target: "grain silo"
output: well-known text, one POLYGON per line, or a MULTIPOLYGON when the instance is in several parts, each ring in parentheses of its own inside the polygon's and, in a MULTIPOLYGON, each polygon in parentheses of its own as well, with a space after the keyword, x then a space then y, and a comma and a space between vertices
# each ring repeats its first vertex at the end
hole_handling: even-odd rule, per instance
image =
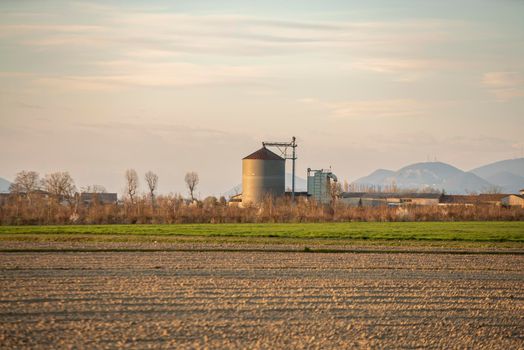
POLYGON ((264 200, 266 196, 271 195, 276 197, 285 195, 285 159, 276 154, 264 147, 242 159, 242 203, 258 203, 264 200))

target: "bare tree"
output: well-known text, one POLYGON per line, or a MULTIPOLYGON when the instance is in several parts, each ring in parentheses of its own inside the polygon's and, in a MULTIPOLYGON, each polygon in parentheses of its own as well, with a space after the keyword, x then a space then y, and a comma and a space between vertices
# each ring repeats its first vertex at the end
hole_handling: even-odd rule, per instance
POLYGON ((334 202, 339 198, 342 193, 342 185, 338 182, 331 182, 330 185, 330 194, 332 198, 333 203, 334 202))
POLYGON ((72 178, 68 172, 54 172, 56 173, 47 174, 43 181, 43 187, 49 194, 54 196, 58 199, 67 199, 71 204, 71 199, 73 198, 76 191, 76 187, 72 178))
POLYGON ((24 193, 30 196, 30 194, 40 189, 40 183, 39 174, 34 171, 19 171, 16 176, 15 179, 9 188, 10 192, 15 193, 24 193))
POLYGON ((343 191, 346 192, 350 192, 350 185, 348 181, 346 180, 344 180, 343 185, 343 191))
POLYGON ((92 185, 89 185, 82 188, 81 187, 81 192, 86 193, 98 193, 96 194, 103 193, 107 193, 107 191, 105 187, 101 185, 97 185, 96 184, 92 185))
POLYGON ((195 199, 194 196, 194 192, 199 182, 199 177, 197 173, 193 171, 186 173, 185 178, 185 182, 188 188, 192 201, 196 200, 195 199))
POLYGON ((155 203, 155 190, 157 189, 158 183, 158 175, 157 175, 151 171, 148 171, 145 175, 145 179, 149 189, 151 202, 151 206, 154 207, 155 203))
POLYGON ((489 194, 498 194, 502 193, 503 188, 500 186, 493 185, 484 189, 484 193, 489 194))
POLYGON ((139 179, 137 173, 134 169, 129 169, 125 171, 126 187, 126 193, 128 196, 133 205, 135 201, 135 197, 138 189, 139 183, 139 179))

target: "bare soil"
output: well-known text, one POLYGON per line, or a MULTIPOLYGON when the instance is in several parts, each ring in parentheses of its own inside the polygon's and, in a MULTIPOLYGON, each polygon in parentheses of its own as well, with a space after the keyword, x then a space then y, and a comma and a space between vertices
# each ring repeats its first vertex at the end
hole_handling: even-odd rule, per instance
POLYGON ((524 254, 424 254, 364 253, 352 254, 261 251, 196 251, 116 252, 0 252, 0 343, 3 348, 37 349, 42 348, 240 348, 260 349, 291 348, 325 349, 334 348, 435 348, 514 349, 524 348, 524 254))

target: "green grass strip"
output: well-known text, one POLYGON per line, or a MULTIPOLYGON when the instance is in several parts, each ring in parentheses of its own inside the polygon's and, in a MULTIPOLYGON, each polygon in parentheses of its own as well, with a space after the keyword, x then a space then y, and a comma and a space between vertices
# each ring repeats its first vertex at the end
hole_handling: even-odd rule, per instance
POLYGON ((371 240, 453 241, 476 242, 524 242, 524 222, 515 221, 513 222, 367 222, 333 223, 247 224, 186 224, 164 225, 99 225, 55 226, 0 226, 0 239, 5 235, 112 235, 132 235, 224 237, 270 237, 312 239, 371 240))

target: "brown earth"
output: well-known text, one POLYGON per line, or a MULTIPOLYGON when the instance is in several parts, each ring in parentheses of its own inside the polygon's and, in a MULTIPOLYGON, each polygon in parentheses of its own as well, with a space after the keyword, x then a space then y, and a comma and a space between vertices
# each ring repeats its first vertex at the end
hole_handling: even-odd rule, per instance
POLYGON ((20 252, 0 252, 0 344, 5 348, 258 348, 263 349, 286 348, 438 348, 513 349, 524 348, 524 254, 444 254, 343 253, 187 251, 129 252, 20 252))

